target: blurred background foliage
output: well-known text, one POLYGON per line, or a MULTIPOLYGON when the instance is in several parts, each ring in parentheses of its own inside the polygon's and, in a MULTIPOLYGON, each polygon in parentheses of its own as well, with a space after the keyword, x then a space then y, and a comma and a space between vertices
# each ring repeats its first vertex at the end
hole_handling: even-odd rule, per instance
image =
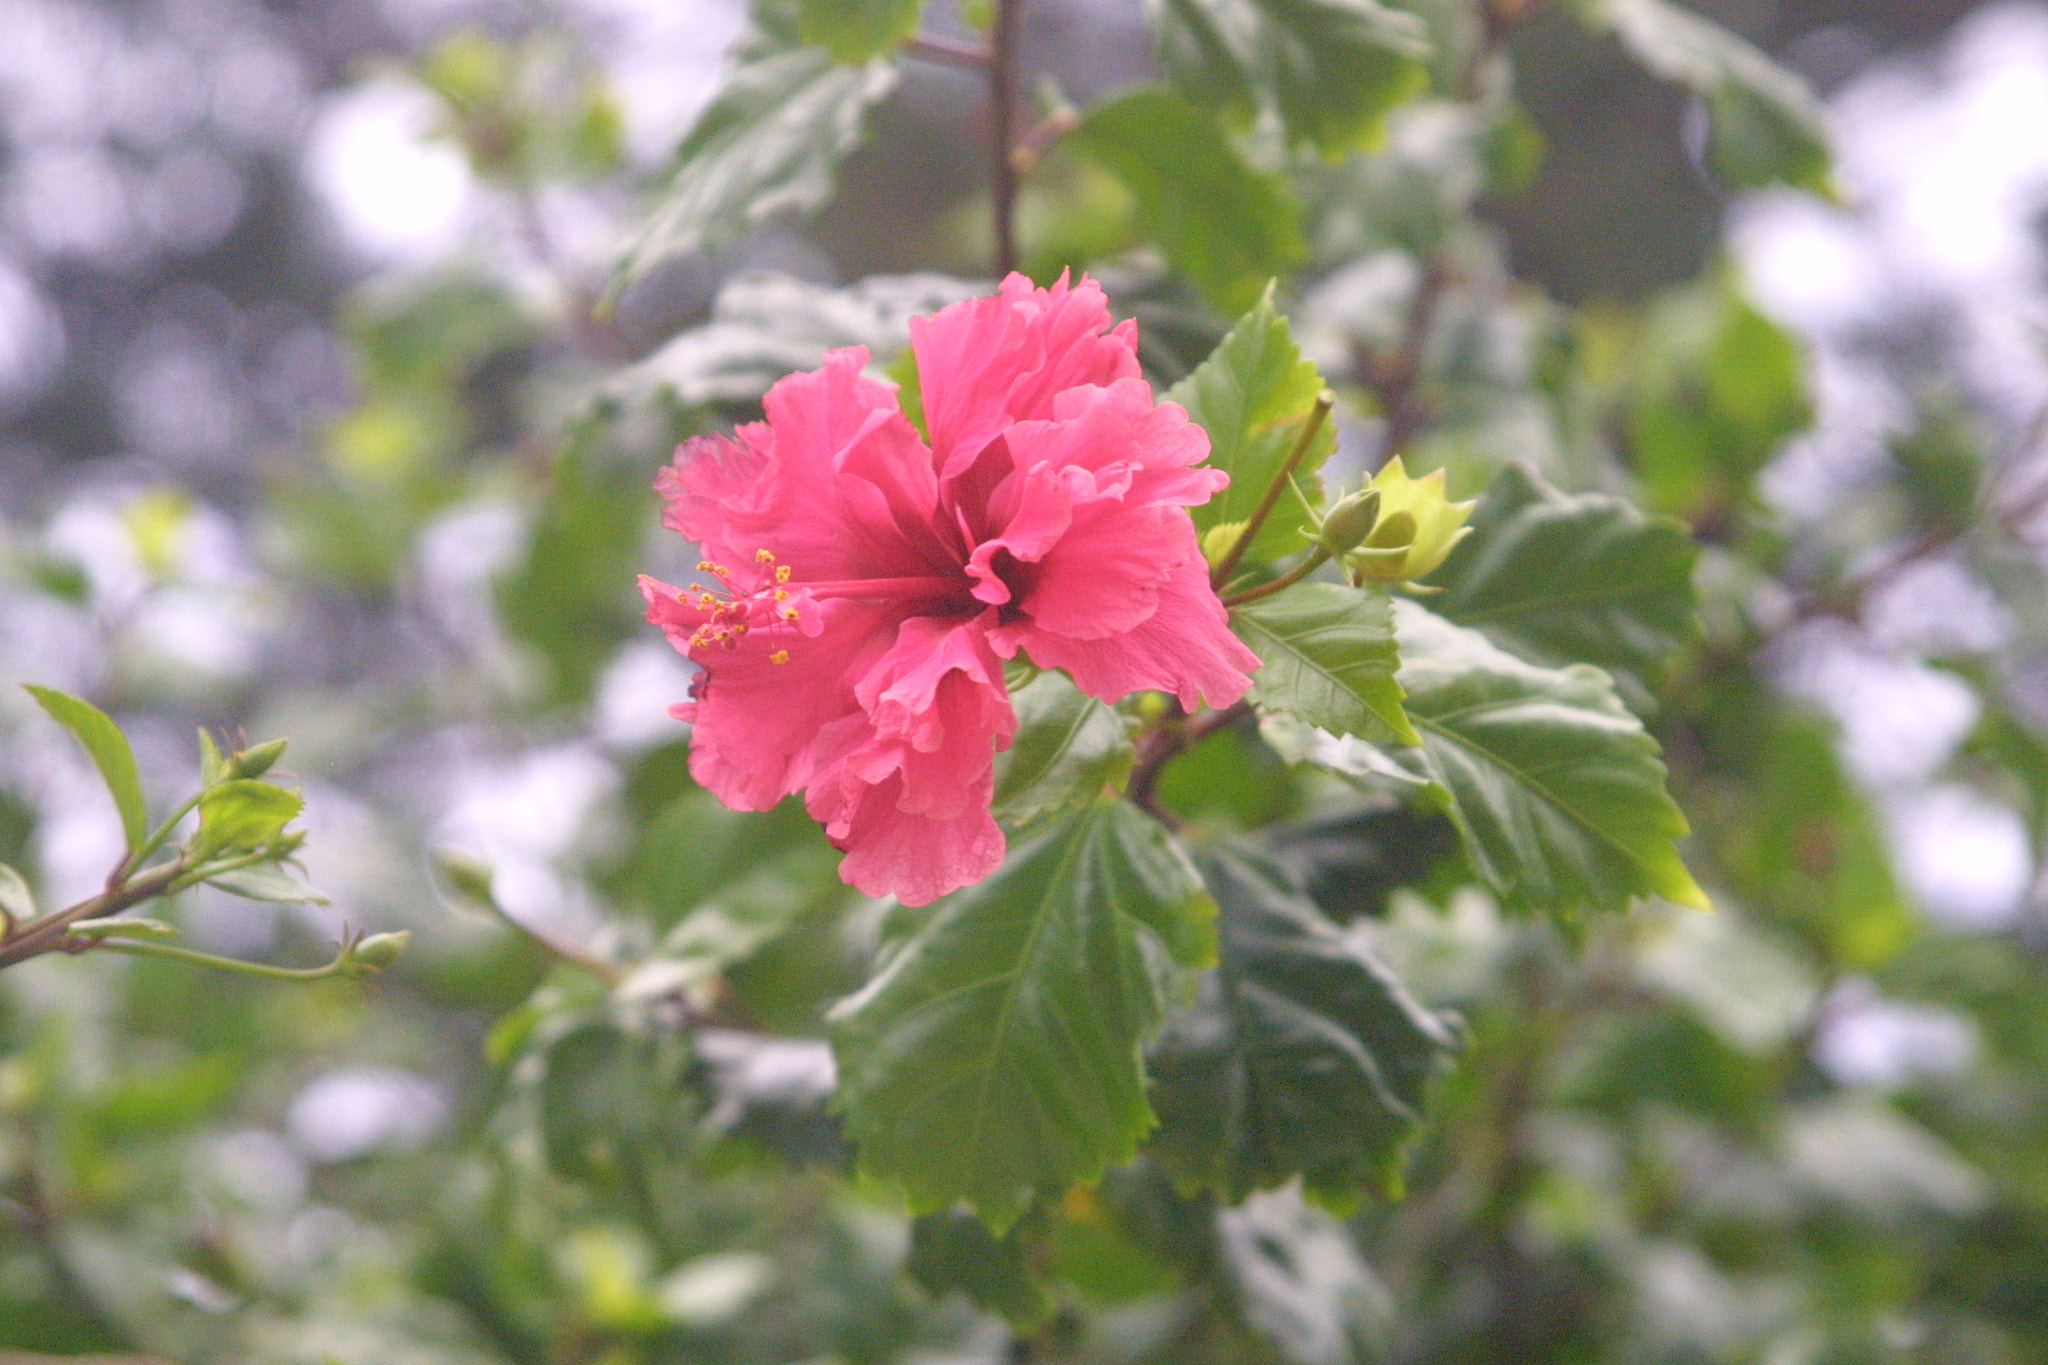
MULTIPOLYGON (((0 978, 0 1353, 111 1353, 200 1362, 1082 1361, 1970 1363, 2048 1360, 2048 938, 2038 869, 2048 825, 2048 622, 2043 606, 2048 9, 2018 0, 1721 0, 1689 10, 1626 0, 1418 0, 1387 11, 1378 67, 1242 67, 1156 36, 1137 0, 1032 0, 1021 8, 1019 259, 1036 276, 1085 266, 1140 323, 1153 380, 1179 380, 1277 273, 1283 311, 1343 400, 1334 472, 1402 453, 1468 497, 1517 459, 1565 491, 1623 493, 1694 528, 1698 639, 1626 688, 1664 743, 1713 916, 1655 904, 1564 936, 1455 885, 1446 828, 1379 794, 1337 808, 1273 733, 1227 729, 1168 771, 1163 800, 1215 828, 1278 828, 1280 854, 1329 915, 1465 1029, 1398 1198, 1330 1209, 1283 1188, 1223 1209, 1177 1192, 1151 1157, 1044 1209, 1003 1244, 969 1219, 905 1220, 849 1175, 820 1021, 872 960, 882 910, 839 888, 823 840, 799 812, 733 815, 689 783, 670 703, 688 670, 638 622, 635 570, 677 575, 688 548, 657 540, 650 477, 679 437, 748 416, 772 379, 852 341, 899 352, 908 318, 988 287, 990 182, 982 75, 947 57, 986 15, 932 6, 929 45, 867 68, 828 60, 880 49, 912 5, 763 6, 740 50, 758 98, 805 115, 760 213, 664 200, 665 168, 723 134, 703 109, 748 18, 736 1, 0 0, 0 676, 91 694, 133 734, 154 796, 188 780, 194 724, 291 739, 326 908, 272 910, 197 891, 172 910, 189 939, 221 952, 304 961, 349 926, 414 931, 414 950, 374 986, 278 987, 152 961, 38 960, 0 978), (1818 95, 1713 34, 1695 13, 1774 53, 1818 95)), ((119 844, 84 761, 12 685, 0 693, 0 853, 58 903, 95 887, 119 844)))

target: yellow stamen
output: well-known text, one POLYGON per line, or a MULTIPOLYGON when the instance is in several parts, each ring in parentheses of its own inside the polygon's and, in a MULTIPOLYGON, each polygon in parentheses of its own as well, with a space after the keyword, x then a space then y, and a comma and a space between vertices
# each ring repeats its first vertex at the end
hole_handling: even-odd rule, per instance
POLYGON ((774 665, 782 665, 788 663, 790 656, 787 650, 777 650, 770 655, 770 662, 774 665))
POLYGON ((765 564, 772 564, 774 561, 774 555, 767 549, 763 548, 758 550, 756 556, 757 562, 765 564))
POLYGON ((787 583, 791 575, 791 570, 789 565, 783 565, 777 567, 775 571, 775 579, 778 584, 782 584, 787 583))

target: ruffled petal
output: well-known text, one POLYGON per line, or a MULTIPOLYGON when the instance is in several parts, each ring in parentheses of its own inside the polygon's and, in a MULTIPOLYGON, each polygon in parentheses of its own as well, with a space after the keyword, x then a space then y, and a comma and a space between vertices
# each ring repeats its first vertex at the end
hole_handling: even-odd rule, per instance
POLYGON ((807 807, 846 852, 839 869, 842 880, 871 896, 893 895, 905 905, 919 906, 986 877, 1000 866, 1006 850, 1006 838, 988 811, 992 785, 982 787, 959 814, 945 819, 905 812, 900 805, 901 778, 892 777, 877 785, 863 785, 849 793, 813 787, 807 807))
POLYGON ((1080 385, 1103 385, 1139 375, 1134 321, 1111 326, 1106 296, 1092 279, 1070 286, 1065 276, 1050 289, 1039 289, 1019 273, 1006 278, 996 296, 961 302, 910 324, 927 426, 943 480, 966 471, 984 447, 1014 421, 1052 418, 1055 395, 1080 385))
POLYGON ((1082 690, 1105 701, 1116 701, 1138 690, 1156 689, 1174 693, 1186 709, 1233 704, 1243 696, 1260 659, 1229 632, 1227 612, 1208 583, 1206 563, 1197 555, 1184 560, 1159 586, 1157 608, 1143 623, 1121 634, 1085 640, 1050 632, 1028 617, 999 627, 991 633, 992 645, 1007 657, 1021 648, 1040 667, 1065 669, 1082 690))

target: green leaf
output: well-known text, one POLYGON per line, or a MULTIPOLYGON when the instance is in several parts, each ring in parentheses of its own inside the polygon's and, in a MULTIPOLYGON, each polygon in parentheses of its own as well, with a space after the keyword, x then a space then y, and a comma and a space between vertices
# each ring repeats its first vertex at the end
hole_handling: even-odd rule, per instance
POLYGON ((125 736, 109 717, 89 702, 54 689, 27 683, 26 689, 50 717, 66 727, 81 741, 96 764, 120 815, 128 848, 132 850, 140 846, 148 836, 147 812, 134 754, 125 736))
POLYGON ((1210 116, 1164 87, 1145 87, 1091 109, 1072 138, 1072 144, 1100 164, 1132 193, 1138 229, 1162 250, 1171 266, 1218 306, 1234 313, 1253 305, 1264 282, 1307 256, 1299 208, 1281 178, 1251 168, 1210 116))
POLYGON ((1128 770, 1132 749, 1125 718, 1113 708, 1081 692, 1063 673, 1044 671, 1012 695, 1019 725, 1010 750, 998 757, 993 813, 1013 830, 1100 794, 1105 786, 1118 783, 1128 770))
POLYGON ((1547 911, 1569 921, 1585 910, 1620 910, 1632 896, 1656 896, 1706 909, 1708 901, 1678 856, 1674 843, 1688 833, 1687 822, 1667 792, 1657 744, 1619 699, 1607 674, 1584 664, 1556 670, 1527 663, 1498 648, 1477 630, 1452 624, 1411 602, 1395 604, 1407 711, 1423 737, 1423 767, 1444 790, 1470 865, 1512 909, 1547 911))
POLYGON ((1194 868, 1164 829, 1126 803, 1108 800, 1069 814, 1017 843, 998 873, 917 913, 870 984, 833 1011, 833 1040, 840 1073, 840 1099, 865 1172, 900 1184, 916 1212, 933 1212, 964 1201, 1000 1234, 1022 1213, 1037 1189, 1061 1189, 1129 1158, 1151 1123, 1139 1048, 1162 1014, 1159 968, 1147 940, 1187 965, 1213 953, 1213 928, 1194 868))
POLYGON ((1607 669, 1640 709, 1661 679, 1673 653, 1692 636, 1697 626, 1691 582, 1694 548, 1682 522, 1644 515, 1624 499, 1595 494, 1569 496, 1554 490, 1521 465, 1509 465, 1493 479, 1469 523, 1473 530, 1429 581, 1445 590, 1430 600, 1431 610, 1450 621, 1479 628, 1496 644, 1530 662, 1556 668, 1580 661, 1607 669))
POLYGON ((261 780, 245 779, 226 781, 208 790, 199 801, 200 829, 194 846, 209 855, 226 850, 253 850, 271 845, 303 807, 303 799, 295 792, 261 780))
POLYGON ((1383 727, 1408 744, 1420 741, 1404 712, 1402 686, 1395 678, 1399 660, 1389 597, 1384 591, 1322 582, 1303 582, 1273 596, 1232 609, 1232 629, 1263 661, 1253 680, 1251 698, 1264 709, 1286 712, 1309 724, 1338 735, 1368 736, 1383 727))
POLYGON ((1802 80, 1737 35, 1667 0, 1580 0, 1581 13, 1590 26, 1615 33, 1635 58, 1656 75, 1692 90, 1707 103, 1713 122, 1714 156, 1717 168, 1736 186, 1759 187, 1775 181, 1830 194, 1828 137, 1824 113, 1802 80))
POLYGON ((1369 0, 1155 0, 1162 64, 1178 89, 1196 103, 1227 109, 1249 120, 1262 104, 1276 108, 1292 142, 1311 142, 1327 156, 1338 156, 1373 138, 1388 110, 1427 83, 1421 60, 1431 52, 1426 26, 1418 16, 1369 0))
POLYGON ((25 878, 12 866, 0 862, 0 937, 13 925, 35 919, 38 913, 33 893, 25 878))
POLYGON ((537 1098, 543 1147, 550 1167, 563 1177, 609 1184, 631 1176, 635 1167, 664 1153, 689 1151, 693 1138, 684 1073, 687 1058, 677 1037, 646 1038, 628 1034, 606 1022, 592 1022, 567 1033, 547 1046, 537 1098))
POLYGON ((177 931, 167 923, 156 919, 139 917, 107 917, 75 921, 68 928, 67 933, 78 937, 91 939, 124 938, 162 941, 177 938, 177 931))
POLYGON ((894 69, 881 59, 851 67, 835 63, 829 53, 817 48, 778 49, 763 45, 746 54, 680 146, 673 178, 646 226, 628 248, 615 276, 614 290, 634 282, 673 257, 726 243, 780 214, 815 210, 831 196, 837 164, 858 141, 864 113, 894 89, 894 69))
POLYGON ((299 903, 326 904, 330 901, 324 894, 290 874, 274 863, 259 863, 218 874, 207 879, 207 884, 246 898, 275 903, 299 903))
POLYGON ((198 732, 200 755, 200 776, 202 785, 209 785, 226 775, 227 758, 209 731, 202 727, 198 732))
POLYGON ((1220 963, 1192 1009, 1171 1020, 1153 1052, 1153 1099, 1163 1123, 1150 1148, 1179 1179, 1215 1189, 1232 1201, 1301 1176, 1307 1189, 1326 1200, 1349 1201, 1363 1190, 1398 1191, 1403 1147, 1420 1126, 1428 1081, 1455 1046, 1452 1036, 1357 939, 1331 924, 1276 861, 1245 845, 1217 845, 1197 855, 1205 883, 1219 906, 1220 963))
POLYGON ((857 64, 889 53, 916 32, 924 0, 798 0, 798 32, 805 42, 823 47, 839 62, 857 64))
MULTIPOLYGON (((1276 313, 1271 285, 1202 364, 1162 396, 1180 404, 1211 437, 1209 464, 1230 474, 1232 481, 1206 504, 1190 509, 1199 532, 1222 523, 1247 521, 1286 462, 1325 385, 1314 364, 1303 357, 1285 318, 1276 313)), ((1306 547, 1312 538, 1304 533, 1322 499, 1318 470, 1335 448, 1335 423, 1325 422, 1294 476, 1294 486, 1285 489, 1249 550, 1247 563, 1271 560, 1306 547)))
POLYGON ((1000 1314, 1014 1324, 1029 1325, 1042 1321, 1054 1306, 1042 1275, 1034 1270, 1023 1242, 1035 1219, 1011 1228, 999 1239, 978 1217, 957 1208, 921 1216, 912 1222, 910 1252, 904 1269, 927 1291, 937 1296, 958 1290, 979 1308, 1000 1314))

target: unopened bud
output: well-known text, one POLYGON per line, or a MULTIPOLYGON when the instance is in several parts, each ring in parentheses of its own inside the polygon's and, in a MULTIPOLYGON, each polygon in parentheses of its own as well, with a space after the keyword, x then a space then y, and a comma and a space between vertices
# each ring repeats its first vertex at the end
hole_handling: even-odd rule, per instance
POLYGON ((346 952, 346 957, 358 970, 357 974, 378 971, 388 967, 400 957, 409 943, 410 930, 402 930, 372 935, 362 939, 346 952))
POLYGON ((489 907, 494 904, 493 873, 490 865, 464 851, 443 847, 432 850, 431 857, 434 866, 455 896, 481 907, 489 907))
POLYGON ((1443 471, 1433 471, 1419 480, 1409 477, 1400 458, 1395 456, 1375 477, 1370 487, 1381 496, 1379 523, 1344 557, 1356 580, 1392 583, 1419 579, 1438 567, 1469 530, 1465 523, 1475 503, 1453 503, 1445 496, 1443 471))
POLYGON ((286 739, 275 739, 237 753, 227 759, 225 776, 231 779, 250 779, 262 776, 281 758, 287 746, 286 739))
POLYGON ((1333 556, 1342 556, 1361 544, 1374 530, 1379 520, 1381 495, 1377 489, 1366 487, 1341 498, 1324 518, 1317 539, 1321 547, 1333 556))

